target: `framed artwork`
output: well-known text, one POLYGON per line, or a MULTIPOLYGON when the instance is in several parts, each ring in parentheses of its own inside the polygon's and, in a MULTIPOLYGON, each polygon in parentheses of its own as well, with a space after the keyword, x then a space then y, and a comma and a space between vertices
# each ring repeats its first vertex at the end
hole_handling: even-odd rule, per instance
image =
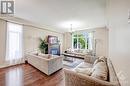
POLYGON ((48 38, 48 43, 50 44, 54 44, 58 43, 58 37, 57 36, 53 36, 49 35, 48 38))

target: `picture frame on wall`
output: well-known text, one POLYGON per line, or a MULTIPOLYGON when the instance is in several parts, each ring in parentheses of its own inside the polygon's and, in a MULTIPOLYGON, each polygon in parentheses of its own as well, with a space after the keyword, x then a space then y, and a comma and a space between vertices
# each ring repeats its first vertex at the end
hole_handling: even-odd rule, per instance
POLYGON ((53 36, 49 35, 48 38, 48 43, 51 44, 57 44, 58 42, 58 37, 57 36, 53 36))

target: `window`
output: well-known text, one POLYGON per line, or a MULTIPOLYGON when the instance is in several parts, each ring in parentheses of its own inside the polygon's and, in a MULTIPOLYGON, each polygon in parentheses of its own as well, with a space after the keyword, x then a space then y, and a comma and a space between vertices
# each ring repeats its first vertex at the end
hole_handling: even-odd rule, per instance
POLYGON ((22 58, 22 25, 15 24, 13 23, 7 22, 7 38, 6 53, 6 61, 10 61, 15 60, 22 58))
POLYGON ((93 33, 91 32, 87 33, 89 32, 83 32, 81 33, 73 33, 72 36, 72 48, 75 49, 87 49, 92 50, 92 49, 93 45, 92 47, 93 41, 93 33))

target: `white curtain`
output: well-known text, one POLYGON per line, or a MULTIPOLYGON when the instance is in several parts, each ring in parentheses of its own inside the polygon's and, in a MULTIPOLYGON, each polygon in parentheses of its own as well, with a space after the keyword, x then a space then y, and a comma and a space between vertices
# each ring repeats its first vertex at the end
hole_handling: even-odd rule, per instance
POLYGON ((6 47, 6 59, 5 60, 11 64, 17 64, 22 62, 23 60, 23 48, 22 50, 23 46, 23 40, 22 42, 23 36, 23 31, 22 27, 23 29, 22 25, 12 23, 8 22, 7 23, 7 39, 6 44, 7 42, 6 47))

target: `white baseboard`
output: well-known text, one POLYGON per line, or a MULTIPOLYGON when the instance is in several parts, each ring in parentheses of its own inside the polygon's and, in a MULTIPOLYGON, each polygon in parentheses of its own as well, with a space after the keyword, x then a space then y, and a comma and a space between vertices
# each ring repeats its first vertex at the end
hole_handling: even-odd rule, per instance
POLYGON ((22 62, 20 63, 12 64, 8 64, 6 63, 0 64, 0 68, 3 68, 16 65, 25 63, 26 62, 22 62))

